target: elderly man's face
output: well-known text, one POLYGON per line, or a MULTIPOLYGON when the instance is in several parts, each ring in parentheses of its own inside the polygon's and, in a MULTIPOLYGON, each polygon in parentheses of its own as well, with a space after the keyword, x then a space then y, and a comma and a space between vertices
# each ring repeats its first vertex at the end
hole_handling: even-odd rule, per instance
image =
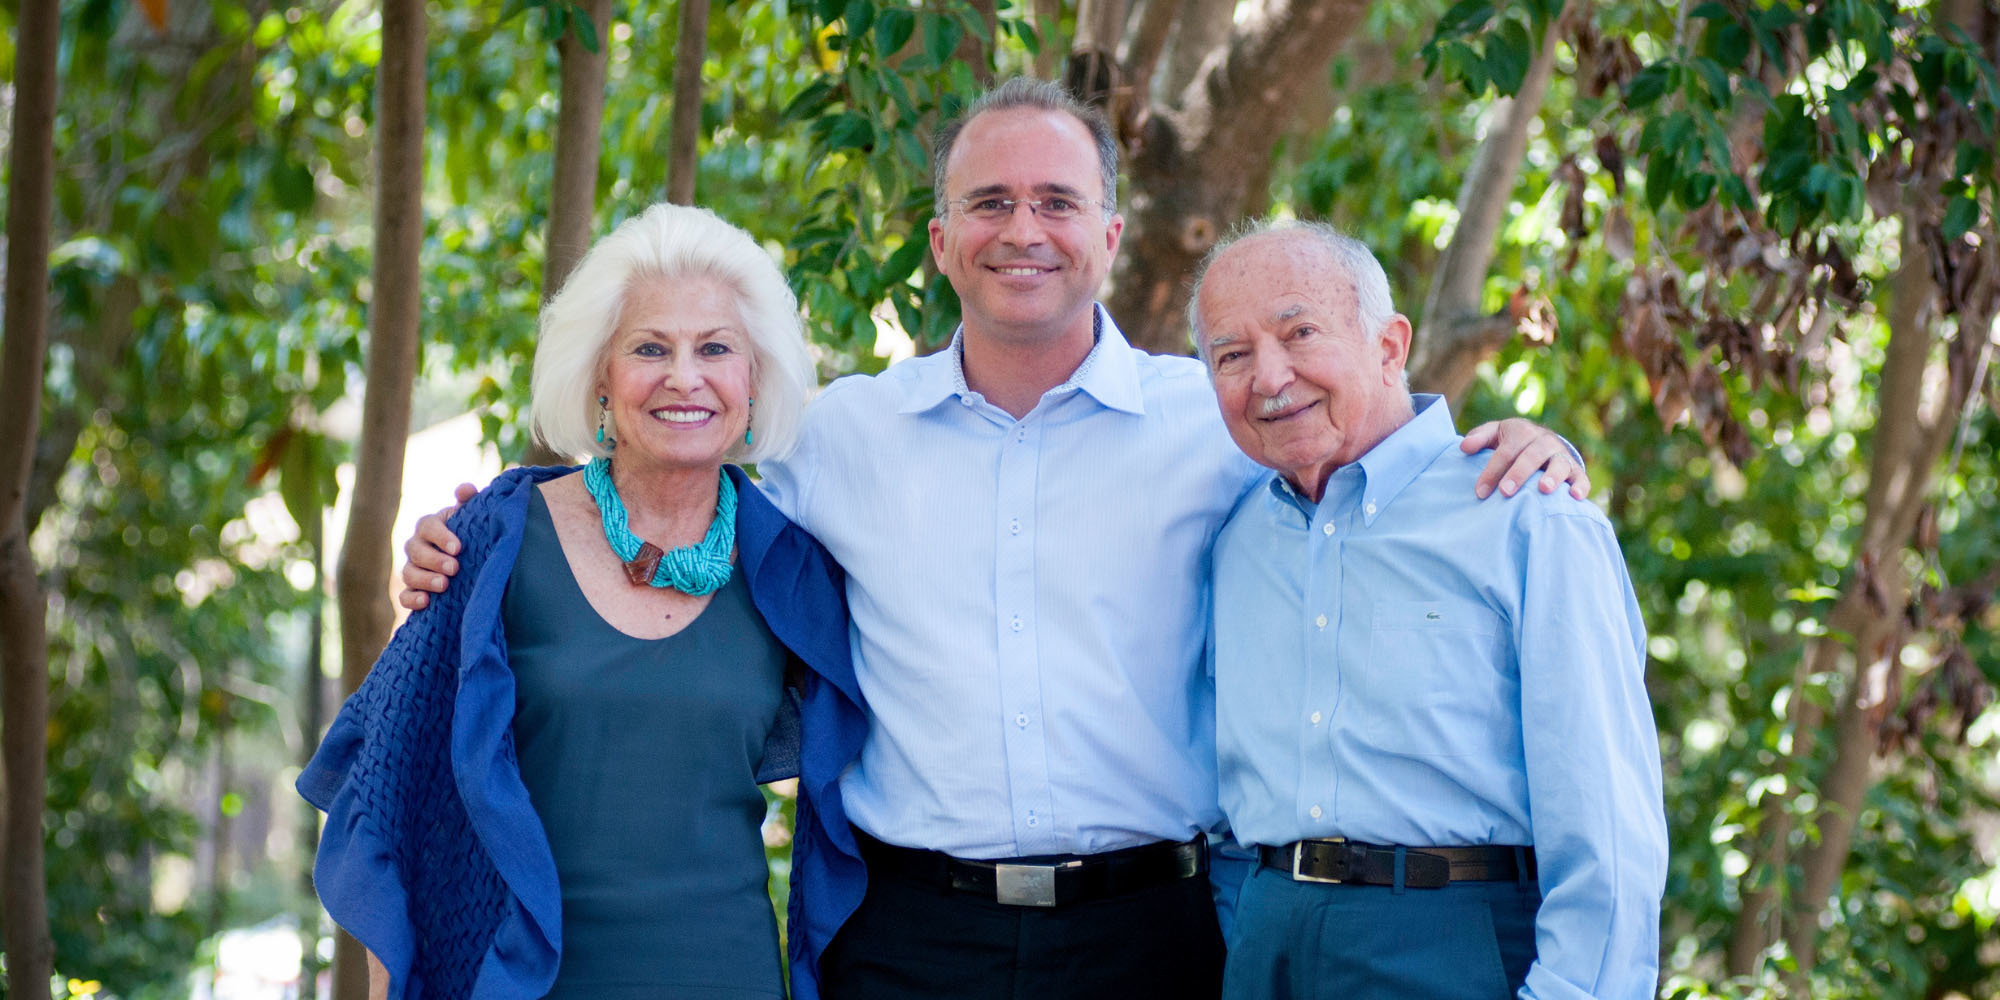
POLYGON ((966 329, 971 334, 1021 344, 1048 343, 1085 319, 1118 244, 1123 219, 1102 214, 1103 191, 1098 156, 1085 125, 1064 112, 1012 107, 980 114, 967 124, 954 146, 946 168, 946 195, 954 204, 943 219, 933 219, 929 234, 934 258, 960 297, 966 329), (961 208, 964 198, 1039 199, 1060 196, 1087 203, 1087 210, 1067 220, 1048 219, 1019 204, 1009 217, 992 222, 967 217, 961 208))
POLYGON ((1333 264, 1322 246, 1305 234, 1279 232, 1248 238, 1225 251, 1207 271, 1198 307, 1208 363, 1222 416, 1236 444, 1254 460, 1285 475, 1304 494, 1317 500, 1331 471, 1359 458, 1407 418, 1407 397, 1401 382, 1410 336, 1409 323, 1399 315, 1372 332, 1359 327, 1352 280, 1333 264))

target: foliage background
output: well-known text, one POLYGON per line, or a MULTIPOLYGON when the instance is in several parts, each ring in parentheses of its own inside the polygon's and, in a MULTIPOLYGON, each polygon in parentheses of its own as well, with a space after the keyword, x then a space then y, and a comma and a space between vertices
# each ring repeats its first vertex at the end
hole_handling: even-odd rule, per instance
MULTIPOLYGON (((1461 394, 1464 422, 1520 412, 1564 431, 1589 458, 1646 612, 1674 851, 1662 945, 1667 995, 1969 997, 2000 995, 2000 717, 1990 693, 2000 674, 2000 482, 1992 294, 1996 10, 1992 3, 1486 3, 1374 3, 1323 36, 1330 58, 1308 101, 1265 123, 1268 194, 1244 208, 1332 220, 1378 248, 1404 308, 1431 337, 1426 294, 1468 211, 1462 184, 1551 31, 1554 73, 1532 114, 1474 305, 1509 322, 1461 394), (1921 330, 1922 417, 1946 433, 1935 459, 1918 462, 1920 514, 1886 547, 1868 541, 1884 443, 1884 379, 1897 329, 1921 330), (1855 830, 1823 901, 1806 892, 1808 858, 1838 821, 1855 830), (1870 646, 1838 609, 1850 594, 1875 594, 1892 636, 1870 646), (1851 812, 1828 811, 1828 781, 1858 745, 1865 787, 1851 812), (1839 720, 1868 684, 1860 738, 1839 720), (1765 911, 1788 916, 1746 939, 1765 911)), ((171 998, 203 980, 219 931, 285 917, 301 929, 308 984, 328 938, 304 877, 313 827, 288 785, 337 699, 323 529, 354 431, 369 290, 371 94, 380 23, 367 2, 165 4, 163 24, 122 0, 83 0, 63 6, 52 342, 28 523, 51 602, 48 846, 59 994, 171 998)), ((928 127, 997 73, 1049 72, 1102 6, 733 0, 715 4, 704 63, 697 197, 780 253, 807 309, 823 376, 881 369, 901 330, 926 350, 950 336, 957 304, 927 262, 928 127)), ((523 457, 527 379, 553 158, 558 36, 581 17, 559 0, 432 4, 419 425, 471 410, 505 460, 523 457)), ((665 191, 676 7, 618 3, 612 14, 597 231, 639 211, 665 191)), ((1160 71, 1153 120, 1177 122, 1199 80, 1160 71)), ((773 864, 782 893, 784 809, 774 800, 773 864)), ((1147 212, 1168 195, 1135 178, 1128 200, 1147 212)), ((1227 45, 1197 34, 1189 1, 1175 45, 1227 45)))

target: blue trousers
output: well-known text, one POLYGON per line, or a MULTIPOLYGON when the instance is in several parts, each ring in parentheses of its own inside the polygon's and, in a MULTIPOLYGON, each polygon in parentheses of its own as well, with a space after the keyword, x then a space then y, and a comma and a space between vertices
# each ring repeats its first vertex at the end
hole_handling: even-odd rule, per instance
POLYGON ((1535 957, 1534 921, 1541 895, 1533 882, 1461 882, 1437 889, 1298 883, 1283 873, 1260 866, 1243 885, 1228 948, 1223 1000, 1507 1000, 1517 994, 1535 957))

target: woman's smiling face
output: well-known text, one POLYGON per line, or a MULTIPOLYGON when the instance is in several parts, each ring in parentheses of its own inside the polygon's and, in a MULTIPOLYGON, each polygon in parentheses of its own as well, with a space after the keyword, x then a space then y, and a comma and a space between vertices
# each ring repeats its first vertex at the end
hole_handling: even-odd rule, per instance
POLYGON ((627 291, 617 327, 609 343, 601 391, 607 398, 612 426, 606 432, 617 439, 616 459, 630 469, 640 466, 665 470, 716 468, 743 438, 750 421, 750 395, 754 377, 751 339, 743 324, 737 295, 721 281, 706 277, 669 279, 639 276, 627 291))

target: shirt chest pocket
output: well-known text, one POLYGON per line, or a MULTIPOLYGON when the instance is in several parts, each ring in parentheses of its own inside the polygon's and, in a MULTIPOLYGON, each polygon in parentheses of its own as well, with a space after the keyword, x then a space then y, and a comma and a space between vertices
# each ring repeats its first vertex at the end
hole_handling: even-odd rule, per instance
POLYGON ((1461 756, 1503 752, 1518 741, 1519 685, 1506 620, 1486 606, 1457 597, 1419 600, 1380 600, 1372 608, 1367 662, 1345 679, 1354 698, 1342 707, 1354 731, 1368 744, 1386 752, 1418 756, 1461 756))

